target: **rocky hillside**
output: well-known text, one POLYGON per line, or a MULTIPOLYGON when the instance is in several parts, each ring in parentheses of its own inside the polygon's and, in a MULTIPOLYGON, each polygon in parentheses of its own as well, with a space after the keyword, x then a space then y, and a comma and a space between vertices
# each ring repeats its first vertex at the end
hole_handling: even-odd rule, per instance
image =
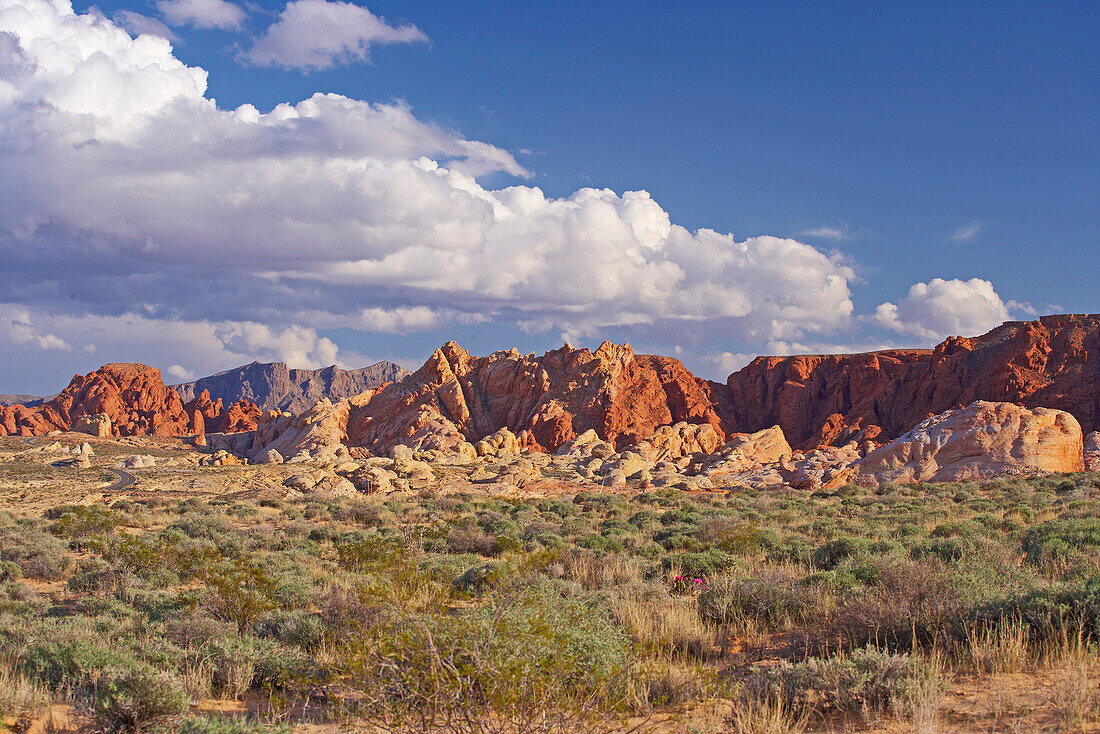
POLYGON ((422 450, 450 450, 462 442, 473 443, 505 427, 516 434, 521 446, 551 452, 589 429, 618 448, 650 438, 659 427, 681 422, 711 425, 723 441, 732 434, 756 432, 778 424, 791 444, 807 450, 869 440, 881 443, 897 438, 930 416, 982 400, 1064 410, 1075 417, 1086 433, 1100 429, 1100 315, 1057 315, 1030 322, 1008 322, 979 338, 952 337, 930 350, 893 350, 862 354, 761 357, 729 377, 725 385, 696 378, 677 359, 635 354, 629 346, 605 343, 594 352, 567 346, 538 357, 509 351, 476 358, 451 341, 443 346, 417 371, 401 381, 354 400, 347 424, 349 444, 384 453, 400 443, 422 450))
POLYGON ((635 443, 652 436, 658 427, 680 422, 711 425, 723 437, 728 409, 724 386, 694 377, 677 359, 634 354, 629 345, 602 344, 595 352, 566 345, 538 357, 513 350, 476 358, 451 341, 436 351, 423 367, 401 381, 353 400, 347 427, 350 444, 383 453, 398 444, 427 449, 451 450, 461 442, 472 443, 505 427, 515 432, 522 447, 551 452, 589 429, 618 446, 635 443))
POLYGON ((223 410, 222 401, 211 401, 207 393, 185 404, 177 392, 164 384, 159 370, 139 363, 111 363, 87 375, 76 375, 59 395, 37 406, 14 405, 0 408, 0 435, 38 436, 57 430, 77 430, 103 436, 179 436, 212 431, 239 431, 255 429, 260 410, 250 403, 238 403, 223 410))
POLYGON ((184 401, 196 399, 205 389, 212 399, 233 403, 244 400, 257 405, 263 409, 276 409, 296 414, 305 411, 322 398, 340 400, 400 379, 409 374, 408 370, 392 362, 384 361, 361 369, 345 370, 332 366, 317 370, 291 369, 283 362, 265 363, 255 362, 174 387, 184 401))
POLYGON ((952 337, 930 350, 893 350, 862 354, 760 357, 727 379, 728 399, 732 409, 732 426, 739 431, 755 431, 778 424, 791 443, 806 448, 842 444, 853 438, 892 440, 930 416, 980 400, 1017 403, 1029 407, 1057 408, 1073 414, 1086 433, 1100 429, 1100 315, 1055 315, 1028 322, 1008 322, 978 338, 952 337))

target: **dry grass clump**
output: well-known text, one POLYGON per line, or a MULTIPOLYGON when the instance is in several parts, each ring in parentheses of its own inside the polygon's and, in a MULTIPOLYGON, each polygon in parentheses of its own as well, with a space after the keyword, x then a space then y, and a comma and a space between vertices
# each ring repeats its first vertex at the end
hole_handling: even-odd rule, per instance
POLYGON ((1017 617, 998 624, 972 625, 967 631, 964 656, 980 675, 1021 672, 1029 665, 1031 658, 1029 646, 1030 632, 1028 625, 1017 617))
POLYGON ((736 700, 726 722, 734 734, 796 734, 804 731, 810 718, 809 711, 804 707, 791 704, 778 694, 765 694, 760 696, 748 695, 736 700))
POLYGON ((696 610, 694 598, 688 597, 671 597, 667 595, 658 596, 634 590, 612 601, 612 612, 616 620, 643 649, 671 652, 680 656, 688 656, 698 659, 705 659, 711 656, 715 640, 715 630, 701 619, 696 610))
POLYGON ((25 674, 9 662, 2 662, 0 666, 0 715, 16 718, 36 714, 50 704, 54 698, 52 693, 46 684, 25 674))

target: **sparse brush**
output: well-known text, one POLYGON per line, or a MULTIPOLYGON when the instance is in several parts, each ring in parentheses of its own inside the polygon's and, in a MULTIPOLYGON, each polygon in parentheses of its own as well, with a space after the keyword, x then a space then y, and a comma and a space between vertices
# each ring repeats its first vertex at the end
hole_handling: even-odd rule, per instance
POLYGON ((644 596, 638 593, 629 593, 612 601, 612 609, 614 617, 643 649, 651 649, 702 659, 710 657, 714 647, 715 631, 700 618, 695 608, 694 600, 686 597, 644 596))
POLYGON ((1076 660, 1069 660, 1051 676, 1050 691, 1050 700, 1065 729, 1073 729, 1086 722, 1095 722, 1100 714, 1100 677, 1092 675, 1096 664, 1095 659, 1080 658, 1076 660))
POLYGON ((1012 618, 993 625, 975 625, 968 630, 966 641, 966 656, 979 674, 1017 673, 1025 669, 1030 661, 1029 645, 1030 633, 1028 625, 1018 618, 1012 618))
POLYGON ((194 699, 201 700, 211 695, 213 684, 214 671, 212 666, 207 660, 203 659, 183 665, 180 677, 186 691, 194 699))
POLYGON ((903 695, 903 704, 911 723, 914 734, 934 734, 937 730, 939 709, 945 694, 944 676, 948 668, 947 658, 940 648, 936 647, 927 655, 916 661, 914 673, 905 688, 903 695))
POLYGON ((779 694, 769 694, 761 696, 746 696, 736 700, 726 722, 731 730, 731 734, 795 734, 804 731, 809 715, 805 709, 791 706, 779 694))
POLYGON ((1062 620, 1056 623, 1052 622, 1043 631, 1037 651, 1038 666, 1045 669, 1060 669, 1078 662, 1095 660, 1097 653, 1096 645, 1090 641, 1086 635, 1085 625, 1079 621, 1069 622, 1062 620))
POLYGON ((717 680, 713 670, 708 670, 700 664, 685 664, 667 656, 640 660, 633 668, 629 681, 628 699, 633 710, 639 713, 647 713, 656 708, 693 702, 708 699, 717 686, 717 680))
POLYGON ((5 662, 0 664, 0 716, 18 717, 27 714, 33 714, 50 704, 53 698, 49 689, 42 683, 25 675, 13 665, 5 662))

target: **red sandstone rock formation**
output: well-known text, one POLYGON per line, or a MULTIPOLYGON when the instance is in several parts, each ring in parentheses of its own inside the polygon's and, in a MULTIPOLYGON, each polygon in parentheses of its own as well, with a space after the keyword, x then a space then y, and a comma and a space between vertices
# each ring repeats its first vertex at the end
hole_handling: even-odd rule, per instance
POLYGON ((1065 410, 1074 416, 1086 432, 1100 428, 1100 315, 1056 315, 1029 322, 1008 322, 982 336, 973 338, 951 337, 931 350, 891 350, 866 354, 760 357, 727 379, 733 426, 740 431, 754 431, 778 424, 792 443, 809 449, 824 445, 840 445, 854 439, 892 440, 930 416, 980 400, 1017 403, 1030 408, 1043 407, 1065 410))
POLYGON ((602 344, 595 352, 566 346, 537 357, 513 350, 475 358, 452 341, 437 350, 419 371, 402 380, 353 400, 347 428, 350 444, 381 453, 400 443, 425 449, 453 449, 462 442, 473 443, 505 426, 516 434, 522 446, 551 452, 590 428, 619 447, 649 438, 658 427, 680 422, 711 424, 722 437, 725 433, 724 414, 728 412, 723 386, 694 377, 677 359, 634 354, 629 345, 602 344))
POLYGON ((2 409, 3 431, 13 435, 40 435, 53 430, 70 430, 75 422, 101 414, 110 417, 112 435, 145 435, 168 436, 186 434, 189 423, 178 394, 165 386, 159 370, 138 363, 111 363, 87 375, 77 375, 58 396, 36 408, 18 406, 2 409))
POLYGON ((224 409, 222 399, 212 400, 208 390, 203 390, 197 398, 184 404, 184 410, 191 419, 190 432, 195 434, 207 432, 230 433, 255 430, 262 412, 255 404, 244 400, 239 401, 224 409))
POLYGON ((0 435, 36 436, 56 430, 66 431, 94 422, 104 424, 100 415, 110 418, 110 434, 117 436, 179 436, 207 430, 237 431, 254 429, 259 411, 254 405, 237 403, 223 413, 220 401, 212 403, 198 399, 185 407, 176 391, 165 386, 159 370, 139 363, 111 363, 87 375, 77 375, 57 397, 33 409, 20 405, 0 408, 0 435))

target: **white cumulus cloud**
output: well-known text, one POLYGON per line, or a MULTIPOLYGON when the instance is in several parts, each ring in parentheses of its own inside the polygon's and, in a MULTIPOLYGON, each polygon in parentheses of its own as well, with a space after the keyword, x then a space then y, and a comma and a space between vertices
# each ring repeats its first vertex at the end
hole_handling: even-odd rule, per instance
POLYGON ((177 364, 174 364, 169 366, 165 372, 165 376, 173 379, 179 382, 186 382, 194 379, 196 375, 193 371, 177 364))
POLYGON ((288 3, 277 19, 243 56, 247 62, 260 66, 275 66, 308 70, 323 69, 338 65, 367 62, 371 45, 428 41, 427 36, 412 24, 391 25, 365 8, 350 2, 323 0, 294 0, 288 3))
POLYGON ((146 34, 162 37, 170 41, 178 41, 177 37, 167 25, 159 20, 130 10, 121 10, 113 15, 114 21, 135 36, 146 34))
POLYGON ((62 338, 52 333, 44 333, 38 324, 33 321, 30 311, 26 309, 0 304, 0 339, 10 345, 26 347, 37 350, 49 350, 72 351, 72 346, 62 338))
POLYGON ((928 340, 939 340, 952 335, 972 336, 984 333, 1009 319, 1008 309, 989 281, 977 278, 967 280, 934 278, 927 283, 913 284, 907 296, 895 303, 888 302, 879 305, 873 317, 875 323, 896 332, 915 336, 928 340))
MULTIPOLYGON (((284 355, 316 361, 323 345, 291 346, 294 325, 396 333, 486 321, 585 335, 617 327, 667 335, 673 345, 688 330, 712 330, 730 341, 803 340, 851 326, 853 269, 843 256, 787 238, 761 236, 740 240, 727 233, 679 227, 647 192, 586 188, 557 199, 528 184, 489 189, 479 179, 484 174, 530 175, 509 152, 421 120, 405 104, 375 104, 324 93, 262 113, 250 105, 226 111, 205 96, 207 72, 176 60, 167 41, 149 34, 134 38, 98 14, 75 14, 65 0, 0 0, 0 123, 6 144, 0 147, 0 246, 0 290, 10 302, 48 307, 59 302, 91 314, 124 314, 145 303, 165 323, 255 324, 237 329, 226 348, 245 355, 249 338, 272 340, 276 333, 255 335, 260 325, 279 330, 284 355)), ((166 363, 196 368, 178 357, 166 363)))
POLYGON ((157 0, 156 7, 164 16, 168 23, 175 26, 189 25, 197 28, 210 29, 239 30, 247 17, 245 10, 238 5, 226 0, 157 0))

